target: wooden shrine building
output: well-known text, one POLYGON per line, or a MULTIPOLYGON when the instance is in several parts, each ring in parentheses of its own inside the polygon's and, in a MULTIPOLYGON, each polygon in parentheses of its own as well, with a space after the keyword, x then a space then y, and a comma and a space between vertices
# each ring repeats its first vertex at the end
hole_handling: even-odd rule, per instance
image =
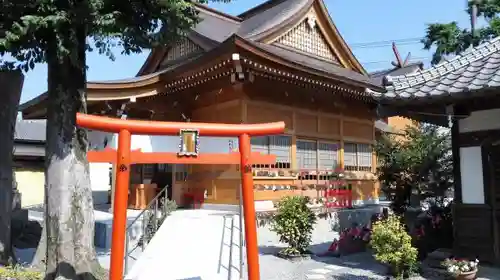
POLYGON ((454 212, 454 250, 460 255, 500 264, 500 121, 500 48, 500 37, 498 37, 428 69, 401 76, 389 76, 385 78, 387 91, 383 93, 373 92, 383 106, 380 111, 387 115, 400 115, 421 121, 451 127, 455 185, 454 212))
MULTIPOLYGON (((278 136, 252 138, 252 150, 277 155, 276 165, 255 167, 255 200, 276 200, 285 195, 298 194, 314 197, 318 195, 315 185, 327 182, 321 175, 338 167, 344 167, 347 178, 354 188, 354 199, 359 203, 375 202, 379 199, 375 175, 375 158, 372 148, 375 138, 376 102, 366 90, 383 91, 382 87, 372 80, 354 56, 332 21, 322 0, 270 0, 235 17, 202 5, 197 5, 201 22, 184 38, 174 45, 153 49, 136 77, 124 80, 88 83, 88 112, 94 114, 116 116, 123 114, 132 119, 234 123, 255 123, 281 121, 286 122, 286 134, 278 136), (298 176, 305 173, 309 176, 298 176)), ((177 200, 188 187, 205 188, 208 203, 229 204, 237 203, 240 180, 237 167, 219 166, 156 166, 142 171, 138 184, 155 171, 162 170, 172 188, 171 196, 177 200)), ((21 106, 23 117, 27 119, 45 118, 45 93, 21 106)), ((145 151, 159 149, 156 144, 136 142, 135 147, 145 151)), ((222 149, 229 149, 238 145, 226 141, 222 149)), ((112 141, 104 138, 96 141, 106 146, 112 141)), ((201 150, 208 145, 201 139, 201 150)))

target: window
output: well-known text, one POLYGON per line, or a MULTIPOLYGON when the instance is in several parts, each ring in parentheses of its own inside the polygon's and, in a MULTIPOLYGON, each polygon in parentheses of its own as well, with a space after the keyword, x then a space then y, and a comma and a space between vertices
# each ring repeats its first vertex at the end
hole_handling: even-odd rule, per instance
POLYGON ((338 164, 338 144, 334 143, 323 142, 319 142, 318 150, 319 164, 319 168, 325 170, 330 170, 328 169, 334 170, 337 168, 338 164))
MULTIPOLYGON (((276 156, 276 164, 270 167, 273 168, 291 168, 291 137, 284 135, 276 135, 272 136, 252 137, 251 140, 251 148, 252 152, 258 152, 264 154, 271 154, 276 156)), ((256 166, 258 168, 262 166, 256 166)))
POLYGON ((297 167, 300 169, 312 169, 317 170, 317 142, 315 141, 301 140, 297 140, 296 144, 297 148, 296 150, 297 160, 297 167))
POLYGON ((308 140, 297 140, 297 165, 299 169, 309 169, 332 170, 336 168, 338 164, 338 144, 329 142, 316 141, 308 140))
POLYGON ((351 171, 372 171, 372 146, 368 144, 344 143, 344 169, 351 171))

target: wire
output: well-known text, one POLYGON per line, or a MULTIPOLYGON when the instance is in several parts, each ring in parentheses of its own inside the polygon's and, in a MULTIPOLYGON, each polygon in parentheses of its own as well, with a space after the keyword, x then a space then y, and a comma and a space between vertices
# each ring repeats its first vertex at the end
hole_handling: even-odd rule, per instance
POLYGON ((363 42, 350 44, 351 49, 352 48, 360 48, 377 47, 381 47, 390 46, 394 43, 398 44, 399 45, 405 45, 420 44, 422 39, 424 38, 420 37, 415 37, 413 38, 407 38, 391 40, 383 40, 379 41, 363 42))
MULTIPOLYGON (((361 64, 366 65, 381 64, 390 63, 390 61, 385 60, 381 60, 379 61, 373 61, 361 62, 361 64)), ((429 61, 432 59, 429 57, 413 57, 408 61, 429 61)))

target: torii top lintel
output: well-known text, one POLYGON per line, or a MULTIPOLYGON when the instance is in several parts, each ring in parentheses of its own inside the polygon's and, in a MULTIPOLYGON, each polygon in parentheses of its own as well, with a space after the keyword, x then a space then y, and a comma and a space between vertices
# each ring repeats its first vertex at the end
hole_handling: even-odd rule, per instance
POLYGON ((278 122, 258 124, 222 124, 218 123, 174 122, 149 121, 139 120, 127 120, 77 113, 77 124, 82 127, 89 129, 112 133, 118 133, 122 130, 126 130, 135 135, 178 135, 182 129, 197 129, 200 136, 213 136, 218 137, 239 136, 245 134, 252 136, 262 136, 283 133, 285 128, 285 122, 278 122))

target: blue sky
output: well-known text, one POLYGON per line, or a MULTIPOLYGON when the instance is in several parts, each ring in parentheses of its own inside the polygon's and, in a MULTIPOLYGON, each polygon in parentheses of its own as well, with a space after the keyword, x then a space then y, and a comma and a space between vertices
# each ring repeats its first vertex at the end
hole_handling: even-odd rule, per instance
MULTIPOLYGON (((403 39, 423 37, 427 23, 457 21, 464 27, 469 26, 469 19, 465 12, 466 0, 328 0, 324 0, 334 22, 344 38, 352 48, 355 55, 368 71, 378 70, 391 67, 390 62, 394 60, 394 56, 390 44, 379 44, 379 47, 372 47, 360 46, 361 43, 398 40, 403 39)), ((120 79, 135 76, 148 54, 146 52, 139 55, 127 56, 120 56, 117 52, 117 58, 114 62, 93 52, 88 55, 88 80, 105 80, 120 79)), ((47 72, 46 65, 40 64, 34 70, 27 73, 23 90, 21 102, 25 102, 35 97, 47 89, 47 72)), ((412 61, 422 60, 428 64, 431 53, 422 49, 422 44, 415 40, 411 40, 398 46, 403 59, 409 51, 413 57, 412 61)), ((219 9, 230 14, 236 15, 248 9, 265 1, 266 0, 235 0, 228 4, 211 4, 213 8, 219 9)))

